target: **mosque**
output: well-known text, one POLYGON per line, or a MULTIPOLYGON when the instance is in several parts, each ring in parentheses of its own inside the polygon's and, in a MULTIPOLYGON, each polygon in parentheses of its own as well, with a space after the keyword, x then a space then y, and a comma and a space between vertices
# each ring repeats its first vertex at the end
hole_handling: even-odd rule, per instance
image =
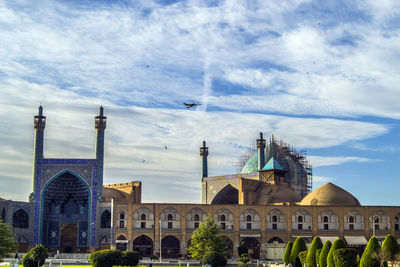
POLYGON ((205 140, 199 150, 202 162, 201 179, 202 204, 141 203, 141 181, 103 186, 104 140, 107 119, 101 106, 95 120, 96 142, 94 159, 45 158, 43 145, 46 120, 40 105, 38 115, 34 116, 34 130, 33 189, 28 202, 24 202, 0 199, 0 220, 11 225, 21 253, 37 244, 42 244, 54 252, 71 253, 88 252, 99 249, 112 248, 123 250, 138 250, 145 258, 155 255, 164 258, 175 258, 186 257, 192 233, 206 217, 211 217, 221 228, 220 234, 226 239, 229 255, 237 257, 237 248, 241 242, 246 242, 252 259, 276 259, 281 258, 287 242, 302 235, 309 243, 316 234, 324 241, 343 237, 350 247, 365 246, 370 236, 374 235, 381 240, 389 233, 400 240, 400 206, 364 206, 349 192, 331 183, 326 184, 311 192, 312 184, 312 169, 305 156, 297 152, 288 145, 271 137, 267 142, 261 133, 257 140, 257 152, 248 159, 239 173, 220 176, 209 177, 207 162, 209 152, 205 140))

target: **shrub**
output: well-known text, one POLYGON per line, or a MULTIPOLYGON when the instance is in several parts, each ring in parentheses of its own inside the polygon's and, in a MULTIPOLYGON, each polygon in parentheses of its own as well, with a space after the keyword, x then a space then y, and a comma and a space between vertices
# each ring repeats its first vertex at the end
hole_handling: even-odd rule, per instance
POLYGON ((203 264, 208 264, 212 266, 210 267, 226 266, 227 262, 225 256, 220 253, 214 252, 208 252, 203 258, 203 264))
POLYGON ((323 249, 317 249, 316 252, 316 263, 319 264, 320 255, 322 250, 323 249))
POLYGON ((48 258, 48 252, 47 248, 42 245, 38 245, 34 247, 22 258, 22 263, 24 267, 34 267, 43 266, 45 262, 46 258, 48 258))
POLYGON ((328 240, 327 240, 324 245, 320 253, 319 260, 319 266, 322 267, 327 267, 327 260, 328 254, 332 246, 332 243, 328 240))
POLYGON ((303 267, 306 262, 306 259, 308 252, 309 251, 303 251, 299 253, 298 256, 302 265, 303 267))
POLYGON ((344 240, 340 238, 339 238, 334 241, 330 250, 328 254, 327 261, 327 265, 330 267, 335 267, 335 263, 333 258, 333 254, 335 250, 342 248, 346 248, 347 246, 344 240))
POLYGON ((108 249, 110 250, 102 250, 94 252, 90 254, 89 259, 90 262, 93 267, 111 267, 114 265, 119 265, 121 264, 122 256, 122 252, 118 250, 114 250, 108 249))
POLYGON ((317 249, 321 249, 323 246, 321 239, 317 236, 315 236, 311 244, 307 254, 306 263, 308 267, 315 267, 317 266, 316 255, 316 251, 317 249))
POLYGON ((290 240, 287 244, 283 257, 283 260, 284 264, 289 264, 289 262, 291 250, 293 246, 293 242, 291 241, 290 240))
POLYGON ((374 237, 371 237, 364 251, 360 261, 360 267, 379 267, 380 265, 379 261, 375 257, 374 259, 374 254, 378 253, 381 247, 377 239, 373 236, 374 237))
POLYGON ((296 258, 297 258, 299 253, 307 250, 307 247, 305 242, 303 238, 302 237, 298 237, 295 241, 291 250, 289 261, 292 265, 295 263, 296 258))
POLYGON ((139 252, 137 251, 123 251, 121 254, 121 265, 132 266, 137 266, 140 259, 142 258, 139 252))
POLYGON ((348 248, 340 248, 342 249, 337 249, 333 252, 333 256, 335 264, 335 267, 357 267, 357 250, 348 248))
POLYGON ((239 260, 241 263, 246 264, 250 261, 250 259, 247 253, 243 253, 240 257, 239 260))
POLYGON ((388 234, 382 244, 382 248, 383 252, 387 259, 392 261, 395 260, 395 255, 399 253, 399 246, 396 239, 390 234, 388 234))
MULTIPOLYGON (((25 267, 36 267, 38 266, 37 262, 34 262, 30 257, 30 253, 28 253, 30 252, 26 253, 22 259, 22 265, 25 267)), ((44 260, 39 263, 40 266, 43 266, 45 262, 45 260, 44 260)))

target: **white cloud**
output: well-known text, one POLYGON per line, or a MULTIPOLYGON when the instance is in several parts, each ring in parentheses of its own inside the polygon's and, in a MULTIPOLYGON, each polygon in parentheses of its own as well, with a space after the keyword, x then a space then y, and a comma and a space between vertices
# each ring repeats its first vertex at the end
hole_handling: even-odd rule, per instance
POLYGON ((312 156, 308 156, 309 161, 310 159, 311 164, 314 168, 318 167, 327 166, 331 166, 344 164, 354 162, 362 163, 371 162, 375 162, 382 161, 379 159, 374 159, 359 157, 350 156, 336 157, 332 157, 312 156))

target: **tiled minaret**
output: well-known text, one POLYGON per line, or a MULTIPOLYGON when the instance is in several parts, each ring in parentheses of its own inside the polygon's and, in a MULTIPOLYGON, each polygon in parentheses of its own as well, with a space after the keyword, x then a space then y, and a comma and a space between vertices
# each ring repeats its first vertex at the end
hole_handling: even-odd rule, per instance
POLYGON ((104 154, 104 139, 106 124, 106 119, 108 118, 103 115, 104 110, 102 106, 101 106, 99 110, 99 115, 95 117, 96 140, 96 149, 95 154, 96 152, 97 170, 97 195, 98 201, 102 201, 103 178, 103 174, 104 154))

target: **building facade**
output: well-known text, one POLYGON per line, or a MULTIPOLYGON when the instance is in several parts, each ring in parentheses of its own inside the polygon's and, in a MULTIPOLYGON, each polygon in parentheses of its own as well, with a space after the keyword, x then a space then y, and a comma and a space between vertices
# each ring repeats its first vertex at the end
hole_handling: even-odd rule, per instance
POLYGON ((38 115, 34 117, 35 143, 33 169, 33 189, 28 202, 24 202, 0 199, 0 220, 11 225, 21 252, 37 244, 43 244, 51 250, 67 253, 87 252, 99 249, 114 248, 122 250, 138 250, 144 257, 159 256, 166 258, 186 257, 192 233, 206 217, 211 217, 221 228, 220 234, 226 239, 229 255, 237 257, 237 248, 242 241, 248 245, 250 257, 257 259, 281 259, 286 243, 302 235, 309 243, 316 234, 324 241, 343 237, 350 246, 364 246, 371 235, 382 239, 389 233, 400 240, 400 206, 362 206, 354 196, 336 185, 329 183, 311 192, 312 170, 306 159, 287 145, 272 138, 267 143, 261 133, 257 141, 258 151, 246 161, 240 173, 221 176, 209 177, 207 162, 209 151, 205 141, 200 149, 202 164, 201 180, 202 204, 141 203, 142 182, 138 181, 103 186, 104 141, 106 118, 102 107, 95 118, 96 138, 95 157, 91 159, 52 159, 44 157, 44 132, 46 119, 40 106, 38 115))

